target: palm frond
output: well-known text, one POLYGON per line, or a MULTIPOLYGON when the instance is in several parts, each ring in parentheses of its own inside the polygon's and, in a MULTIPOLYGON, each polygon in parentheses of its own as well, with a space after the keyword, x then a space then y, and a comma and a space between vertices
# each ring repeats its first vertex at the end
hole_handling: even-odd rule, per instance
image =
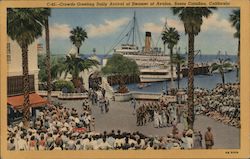
POLYGON ((207 18, 208 17, 212 14, 212 10, 218 9, 215 7, 181 7, 179 8, 172 8, 173 14, 178 16, 183 23, 184 24, 185 32, 186 34, 191 33, 195 35, 198 35, 199 31, 200 33, 202 22, 203 24, 203 17, 207 18))
POLYGON ((211 66, 211 72, 213 72, 217 70, 220 70, 218 69, 222 66, 216 63, 213 63, 211 66))
POLYGON ((16 9, 8 8, 7 11, 7 33, 9 37, 13 40, 16 40, 18 44, 22 47, 23 46, 32 44, 38 37, 42 36, 42 30, 43 26, 40 22, 41 19, 38 19, 37 11, 34 9, 16 9))
POLYGON ((223 64, 223 68, 232 68, 233 66, 231 63, 227 62, 223 64))

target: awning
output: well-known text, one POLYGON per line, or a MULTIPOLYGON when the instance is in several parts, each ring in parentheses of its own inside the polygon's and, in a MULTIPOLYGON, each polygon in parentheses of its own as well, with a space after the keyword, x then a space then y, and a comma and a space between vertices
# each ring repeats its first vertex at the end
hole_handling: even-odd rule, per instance
MULTIPOLYGON (((37 107, 41 106, 45 104, 47 104, 47 100, 43 98, 37 94, 35 93, 31 93, 30 95, 29 93, 30 106, 33 107, 37 107)), ((18 109, 22 108, 24 101, 24 95, 20 95, 18 96, 8 97, 7 102, 8 104, 12 106, 16 109, 18 109)))

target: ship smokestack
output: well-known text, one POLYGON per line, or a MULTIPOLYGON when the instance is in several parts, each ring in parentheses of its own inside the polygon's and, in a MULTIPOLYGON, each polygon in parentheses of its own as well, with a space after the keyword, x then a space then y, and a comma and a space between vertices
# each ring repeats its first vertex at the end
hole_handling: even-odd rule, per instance
POLYGON ((145 43, 145 50, 144 51, 146 52, 150 52, 151 46, 151 32, 146 32, 145 43))

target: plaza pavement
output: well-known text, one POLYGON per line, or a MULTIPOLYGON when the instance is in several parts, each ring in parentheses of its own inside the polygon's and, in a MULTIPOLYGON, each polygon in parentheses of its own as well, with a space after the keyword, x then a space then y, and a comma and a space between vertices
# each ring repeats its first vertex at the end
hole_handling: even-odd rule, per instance
MULTIPOLYGON (((115 102, 111 101, 110 103, 109 112, 106 114, 101 114, 100 107, 91 105, 92 111, 92 117, 95 117, 96 132, 101 132, 105 131, 110 132, 112 129, 130 132, 139 131, 146 135, 159 136, 165 136, 172 132, 172 127, 162 128, 153 128, 153 122, 149 123, 144 126, 136 126, 136 116, 132 114, 133 110, 129 102, 115 102)), ((203 135, 203 139, 207 126, 211 126, 214 137, 215 143, 214 148, 221 149, 235 149, 240 148, 240 129, 220 123, 208 117, 201 115, 197 115, 196 118, 194 128, 195 130, 199 130, 203 135)), ((83 100, 59 100, 64 106, 71 108, 75 108, 80 113, 83 111, 82 106, 83 100)), ((182 131, 182 124, 178 124, 179 131, 182 131)), ((203 140, 203 146, 204 144, 204 138, 203 140)))

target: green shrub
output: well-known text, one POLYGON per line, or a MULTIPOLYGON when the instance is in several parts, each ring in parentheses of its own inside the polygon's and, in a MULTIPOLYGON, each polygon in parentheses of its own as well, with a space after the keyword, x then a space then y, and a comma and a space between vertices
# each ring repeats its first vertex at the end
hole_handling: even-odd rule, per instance
POLYGON ((63 88, 67 88, 68 92, 69 93, 73 92, 74 88, 74 86, 72 82, 71 81, 59 80, 54 83, 55 87, 55 90, 58 91, 62 91, 63 88))

